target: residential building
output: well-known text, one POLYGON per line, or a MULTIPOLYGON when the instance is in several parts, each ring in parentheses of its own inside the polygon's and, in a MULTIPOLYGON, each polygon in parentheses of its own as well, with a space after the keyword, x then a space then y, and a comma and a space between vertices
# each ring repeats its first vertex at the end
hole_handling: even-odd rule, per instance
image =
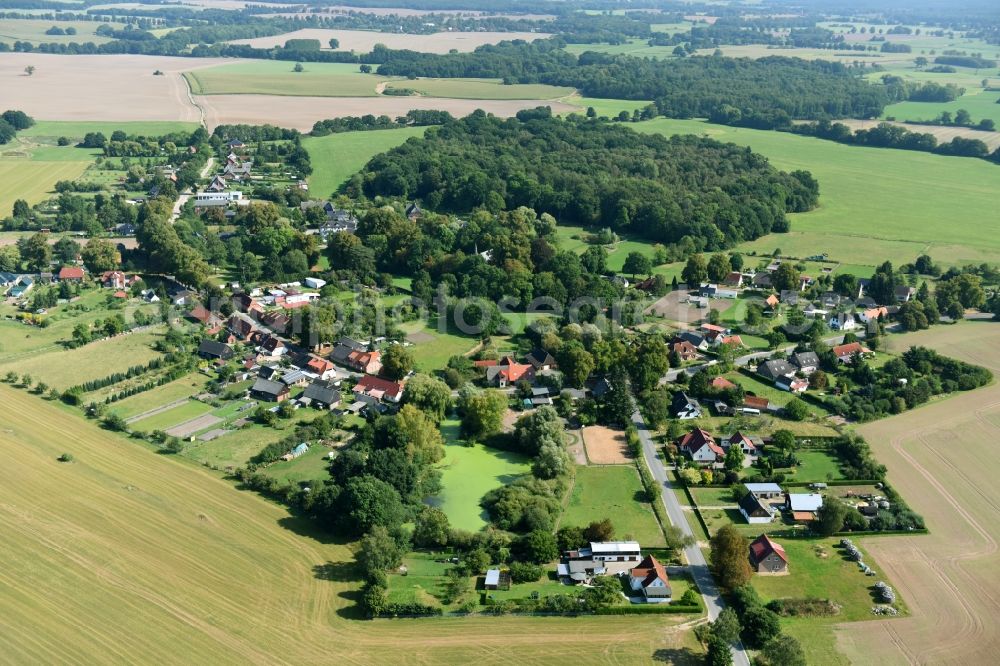
POLYGON ((871 351, 858 342, 853 342, 832 347, 832 351, 840 363, 846 363, 851 362, 855 355, 860 355, 863 357, 871 354, 871 351))
POLYGON ((229 345, 210 339, 203 339, 200 343, 198 351, 198 355, 204 359, 213 360, 215 359, 228 360, 233 357, 233 350, 229 345))
POLYGON ((811 351, 795 353, 790 357, 791 362, 797 367, 799 372, 806 375, 812 374, 819 369, 820 364, 820 360, 817 354, 811 351))
POLYGON ((673 339, 673 341, 685 341, 691 344, 696 349, 700 351, 708 350, 709 346, 709 343, 704 336, 699 333, 692 331, 680 331, 673 339))
POLYGON ((728 438, 721 441, 720 444, 724 450, 728 451, 733 446, 738 446, 746 456, 756 456, 762 448, 764 443, 760 436, 752 435, 746 435, 739 431, 737 431, 728 438))
POLYGON ((353 390, 357 399, 371 405, 383 402, 400 403, 405 387, 400 383, 383 379, 367 374, 358 381, 353 390))
POLYGON ((678 450, 689 457, 692 461, 700 463, 714 463, 724 457, 725 453, 724 449, 716 443, 714 437, 702 429, 694 429, 685 435, 677 442, 678 450))
POLYGON ((629 571, 629 583, 632 590, 641 593, 647 603, 669 603, 673 597, 666 569, 655 557, 648 555, 634 568, 629 571))
POLYGON ((486 368, 486 379, 487 383, 501 388, 515 384, 520 381, 533 381, 535 376, 535 367, 530 364, 525 364, 517 363, 511 356, 505 356, 495 365, 486 368))
POLYGON ((757 370, 757 374, 769 380, 774 381, 780 378, 794 375, 796 370, 790 363, 783 359, 772 359, 758 365, 757 370))
POLYGON ((689 361, 697 359, 699 356, 697 348, 690 342, 686 340, 678 340, 669 344, 669 351, 677 353, 682 361, 689 361))
POLYGON ((285 400, 289 397, 290 390, 288 386, 280 382, 262 378, 258 378, 250 390, 251 397, 261 400, 272 402, 281 402, 285 400))
POLYGON ((870 323, 879 319, 884 319, 888 318, 888 309, 883 306, 881 307, 876 307, 867 309, 861 312, 858 316, 861 321, 866 324, 870 323))
POLYGON ((382 367, 381 356, 381 352, 377 351, 362 351, 352 350, 347 356, 345 363, 348 367, 359 372, 373 375, 379 373, 382 367))
POLYGON ((774 483, 747 483, 743 485, 747 491, 753 494, 760 499, 780 499, 784 497, 784 492, 778 484, 774 483))
POLYGON ((710 381, 710 385, 713 389, 720 390, 729 390, 737 388, 736 384, 721 376, 717 376, 710 381))
POLYGON ((912 287, 904 285, 900 285, 895 287, 894 293, 895 299, 897 303, 903 303, 908 302, 916 296, 916 289, 912 287))
POLYGON ((749 557, 752 566, 757 573, 774 575, 787 573, 788 565, 788 556, 781 545, 771 540, 765 533, 749 545, 749 557))
POLYGON ((848 331, 855 330, 857 327, 856 319, 852 313, 834 313, 828 320, 828 325, 832 331, 848 331))
POLYGON ((305 403, 318 408, 331 410, 337 407, 341 401, 341 395, 335 384, 318 379, 316 379, 307 387, 300 398, 305 403))
POLYGON ((809 383, 807 380, 794 376, 789 377, 783 376, 775 380, 775 387, 780 390, 795 393, 803 393, 808 389, 809 383))
POLYGON ((525 360, 530 364, 538 371, 547 371, 556 367, 556 362, 553 356, 545 350, 541 348, 535 348, 526 356, 525 360))
POLYGON ((689 420, 701 417, 701 407, 697 400, 689 397, 685 392, 681 391, 674 394, 673 396, 670 410, 672 415, 679 420, 689 420))
POLYGON ((62 266, 58 274, 58 280, 65 281, 82 282, 85 276, 84 269, 80 267, 68 266, 62 266))
POLYGON ((314 356, 310 356, 306 364, 305 369, 310 372, 317 375, 322 380, 329 380, 335 378, 337 374, 336 368, 331 361, 314 356))
POLYGON ((739 510, 746 521, 750 524, 760 524, 772 522, 774 515, 770 505, 752 493, 748 492, 740 499, 738 504, 739 510))

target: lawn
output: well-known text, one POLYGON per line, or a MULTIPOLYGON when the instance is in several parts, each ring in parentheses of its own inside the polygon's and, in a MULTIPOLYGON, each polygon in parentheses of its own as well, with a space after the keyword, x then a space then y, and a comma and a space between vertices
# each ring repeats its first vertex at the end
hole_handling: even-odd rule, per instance
POLYGON ((162 329, 154 328, 91 343, 72 350, 63 350, 60 346, 47 352, 18 357, 8 362, 0 362, 0 369, 3 373, 14 371, 20 374, 30 374, 36 381, 43 381, 52 387, 62 390, 89 380, 102 378, 117 372, 124 372, 130 367, 144 364, 161 355, 151 347, 156 339, 162 336, 162 329))
POLYGON ((452 356, 465 354, 472 350, 479 342, 478 338, 449 331, 444 332, 437 330, 436 317, 432 317, 428 322, 422 320, 405 323, 400 327, 411 336, 414 343, 409 349, 413 354, 416 366, 420 370, 427 372, 446 367, 447 362, 452 356))
POLYGON ((329 478, 328 469, 329 460, 326 455, 331 451, 327 447, 317 444, 311 444, 309 451, 298 457, 288 461, 279 461, 268 466, 263 472, 267 475, 273 477, 284 483, 293 485, 313 480, 329 478))
MULTIPOLYGON (((402 564, 406 569, 406 574, 394 573, 388 577, 388 600, 393 603, 418 603, 438 607, 442 605, 438 597, 443 594, 444 575, 454 565, 436 561, 443 557, 425 553, 411 553, 403 558, 402 564)), ((469 595, 474 594, 471 581, 469 595)))
POLYGON ((637 471, 630 465, 623 466, 577 467, 573 490, 561 519, 561 525, 585 526, 592 521, 610 518, 615 528, 616 538, 637 540, 642 546, 657 547, 666 545, 663 534, 650 505, 643 498, 643 491, 637 471))
MULTIPOLYGON (((736 371, 725 374, 727 379, 742 386, 747 393, 751 393, 756 396, 766 398, 772 403, 782 406, 786 405, 794 398, 798 397, 789 392, 780 390, 774 386, 759 379, 756 376, 752 377, 736 371)), ((810 402, 803 401, 812 414, 820 416, 828 416, 829 411, 810 402)))
POLYGON ((695 501, 700 507, 719 506, 735 506, 737 502, 733 499, 731 489, 727 488, 707 488, 691 487, 690 491, 695 501))
MULTIPOLYGON (((884 578, 878 562, 867 562, 880 574, 874 577, 866 577, 858 568, 856 563, 846 558, 837 546, 839 539, 823 539, 785 538, 778 541, 784 548, 789 559, 789 574, 784 576, 753 576, 753 584, 765 602, 777 598, 811 598, 829 599, 840 607, 840 612, 833 616, 782 618, 782 628, 801 642, 806 652, 807 662, 811 664, 847 664, 847 660, 834 648, 833 627, 838 623, 873 619, 870 610, 874 603, 870 587, 884 578)), ((897 602, 896 607, 905 610, 905 606, 897 602)), ((855 538, 855 545, 862 546, 855 538)))
POLYGON ((739 246, 741 250, 769 254, 779 247, 785 255, 806 256, 827 251, 832 259, 873 266, 889 258, 896 264, 911 261, 924 251, 947 263, 993 261, 1000 248, 1000 236, 982 233, 982 220, 994 219, 1000 179, 1000 169, 980 159, 944 157, 920 152, 850 146, 779 132, 726 127, 693 120, 657 119, 632 125, 636 130, 666 134, 691 133, 746 145, 769 158, 774 165, 784 170, 807 169, 820 181, 820 206, 812 212, 791 215, 791 233, 771 235, 739 246))
POLYGON ((197 462, 221 469, 232 466, 237 467, 244 465, 267 445, 277 441, 292 433, 292 429, 296 423, 313 418, 318 414, 314 410, 298 409, 291 420, 278 420, 274 426, 265 426, 257 424, 250 424, 210 441, 197 441, 189 443, 185 446, 183 455, 197 462))
POLYGON ((19 157, 8 156, 7 153, 0 153, 0 217, 10 215, 14 202, 18 199, 24 199, 31 205, 41 202, 55 194, 54 189, 56 182, 63 180, 74 180, 80 176, 92 162, 92 157, 85 152, 68 153, 73 148, 63 148, 67 153, 79 158, 74 160, 36 161, 25 156, 19 157))
POLYGON ((193 372, 185 376, 156 388, 126 398, 113 404, 109 409, 126 419, 146 412, 181 399, 189 397, 203 390, 206 382, 206 377, 198 372, 193 372))
POLYGON ((546 565, 542 578, 537 581, 517 584, 512 583, 509 590, 492 590, 486 591, 488 597, 497 600, 525 599, 531 597, 532 593, 537 593, 539 597, 570 593, 572 588, 560 582, 556 576, 554 565, 546 565))
POLYGON ((137 431, 151 432, 155 430, 164 430, 193 419, 212 411, 211 405, 194 400, 190 400, 177 406, 142 419, 133 423, 130 428, 137 431))
POLYGON ((470 448, 459 441, 459 421, 449 419, 442 423, 441 429, 446 439, 446 456, 440 465, 442 490, 440 494, 430 500, 431 504, 440 508, 446 513, 452 526, 461 529, 476 531, 487 523, 487 514, 479 505, 480 500, 488 491, 505 484, 530 471, 530 466, 526 458, 517 454, 488 448, 478 443, 470 448))
POLYGON ((313 171, 308 180, 310 190, 315 196, 324 197, 330 196, 355 173, 361 169, 372 157, 404 143, 409 137, 422 136, 426 128, 420 126, 388 130, 347 132, 333 134, 323 137, 305 137, 302 142, 303 146, 309 153, 313 171))
MULTIPOLYGON (((739 429, 745 432, 764 435, 768 435, 780 429, 786 429, 800 436, 837 436, 836 430, 822 422, 803 421, 799 422, 787 420, 778 417, 766 416, 739 416, 739 429)), ((687 423, 685 427, 700 427, 714 434, 722 433, 724 428, 726 433, 730 433, 734 426, 732 417, 704 417, 687 423)))
POLYGON ((803 450, 795 452, 801 464, 791 470, 780 470, 786 474, 787 480, 799 482, 825 482, 831 480, 838 480, 844 478, 840 470, 840 464, 837 458, 823 450, 803 450))

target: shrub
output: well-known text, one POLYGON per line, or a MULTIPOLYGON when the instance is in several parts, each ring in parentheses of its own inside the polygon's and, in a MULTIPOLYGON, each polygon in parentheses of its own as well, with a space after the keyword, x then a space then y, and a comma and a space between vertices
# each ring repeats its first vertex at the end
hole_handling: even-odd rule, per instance
POLYGON ((62 453, 57 459, 58 461, 63 462, 69 463, 74 461, 74 456, 70 453, 62 453))

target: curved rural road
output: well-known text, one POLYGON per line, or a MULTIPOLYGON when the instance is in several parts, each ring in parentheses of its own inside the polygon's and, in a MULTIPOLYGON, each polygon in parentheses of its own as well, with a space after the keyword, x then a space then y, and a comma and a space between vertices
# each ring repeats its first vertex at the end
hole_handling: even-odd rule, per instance
MULTIPOLYGON (((632 422, 636 426, 641 443, 644 460, 656 481, 661 487, 661 498, 671 524, 679 528, 685 535, 695 537, 683 513, 665 469, 657 457, 656 447, 650 436, 641 413, 637 409, 632 416, 632 422)), ((702 551, 696 543, 684 549, 684 554, 689 565, 689 569, 702 595, 707 611, 709 620, 714 621, 725 605, 702 551)), ((742 643, 738 641, 732 646, 734 666, 750 666, 750 660, 742 643)))

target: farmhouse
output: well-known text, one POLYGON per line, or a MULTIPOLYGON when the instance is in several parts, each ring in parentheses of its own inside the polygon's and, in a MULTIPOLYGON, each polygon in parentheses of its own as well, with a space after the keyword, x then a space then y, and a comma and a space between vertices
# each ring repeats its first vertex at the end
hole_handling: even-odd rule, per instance
POLYGON ((641 593, 647 603, 669 603, 672 597, 672 593, 666 569, 655 557, 648 555, 634 568, 629 571, 629 583, 632 590, 641 593))
POLYGON ((341 401, 341 395, 334 384, 320 380, 314 380, 305 390, 299 399, 312 406, 323 409, 331 410, 337 407, 341 401))
POLYGON ((850 363, 855 355, 860 355, 863 357, 873 353, 858 342, 853 342, 833 347, 832 351, 840 363, 850 363))
POLYGON ((262 400, 272 402, 281 402, 287 399, 290 391, 288 386, 280 382, 262 378, 258 378, 250 390, 251 397, 262 400))
POLYGON ((106 288, 118 289, 119 290, 129 288, 133 284, 139 280, 138 276, 134 275, 129 276, 121 271, 107 271, 102 274, 101 281, 102 286, 106 288))
POLYGON ((200 357, 211 360, 218 359, 227 360, 232 358, 234 352, 229 345, 210 339, 203 339, 199 345, 198 354, 200 357))
POLYGON ((609 574, 620 574, 631 570, 642 558, 639 543, 632 541, 625 542, 592 542, 586 547, 575 550, 566 551, 557 571, 559 576, 568 578, 576 582, 589 583, 594 576, 609 574))
POLYGON ((755 571, 760 574, 782 574, 787 573, 788 565, 788 559, 783 547, 764 534, 750 544, 749 549, 750 562, 755 571))
POLYGON ((681 391, 674 394, 673 396, 670 410, 672 415, 679 420, 689 420, 701 417, 701 409, 698 401, 688 396, 685 392, 681 391))
POLYGON ((740 512, 748 523, 752 524, 769 523, 773 520, 774 516, 769 504, 751 492, 747 492, 740 500, 738 504, 740 512))
POLYGON ((792 518, 797 522, 809 522, 816 519, 816 513, 823 504, 823 497, 818 493, 788 493, 786 496, 786 509, 791 512, 792 518))
POLYGON ((738 431, 731 435, 728 439, 722 440, 721 445, 723 449, 727 451, 731 446, 738 446, 745 455, 752 456, 756 455, 763 446, 763 440, 760 436, 746 435, 738 431))
POLYGON ((704 463, 713 463, 725 455, 724 449, 718 445, 712 435, 701 429, 694 429, 685 435, 677 442, 678 450, 685 454, 695 462, 704 463))

